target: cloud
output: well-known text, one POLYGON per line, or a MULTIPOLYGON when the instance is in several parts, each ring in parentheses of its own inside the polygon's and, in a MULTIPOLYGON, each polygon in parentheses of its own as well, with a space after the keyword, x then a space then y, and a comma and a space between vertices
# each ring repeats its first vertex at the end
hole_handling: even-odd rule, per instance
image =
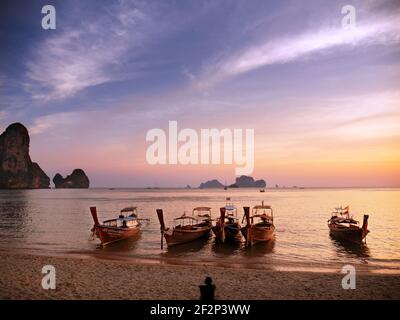
POLYGON ((2 120, 6 118, 7 114, 8 113, 4 110, 0 110, 0 120, 2 120))
POLYGON ((0 73, 0 87, 4 87, 3 86, 6 82, 6 76, 4 74, 0 73))
POLYGON ((33 123, 29 127, 29 131, 31 135, 37 135, 46 132, 50 129, 57 127, 68 125, 75 123, 75 124, 81 119, 85 118, 83 113, 77 112, 62 112, 60 113, 52 114, 38 117, 33 120, 33 123))
POLYGON ((337 127, 343 127, 350 126, 356 124, 363 124, 372 122, 389 120, 390 121, 395 121, 397 122, 400 117, 400 112, 396 112, 392 111, 393 112, 383 112, 366 116, 362 117, 354 118, 350 120, 344 122, 337 125, 337 127))
POLYGON ((182 74, 190 80, 192 81, 196 81, 197 79, 197 78, 194 73, 190 72, 186 67, 183 67, 182 70, 182 74))
POLYGON ((33 99, 45 101, 70 97, 86 88, 125 78, 124 66, 133 48, 137 52, 151 33, 148 29, 151 24, 150 17, 133 4, 122 1, 118 5, 105 8, 105 12, 99 11, 91 17, 85 17, 84 21, 77 25, 66 27, 61 31, 55 30, 54 35, 47 38, 35 48, 32 60, 27 63, 27 81, 25 87, 32 95, 33 99))
POLYGON ((327 28, 318 30, 314 30, 293 36, 276 38, 265 42, 265 41, 244 49, 220 60, 216 63, 206 66, 200 80, 196 83, 198 87, 205 88, 225 79, 256 69, 269 65, 282 64, 298 60, 313 54, 323 53, 330 49, 338 47, 349 46, 353 47, 360 46, 366 46, 378 44, 383 45, 392 45, 400 42, 400 17, 395 15, 384 19, 374 21, 367 24, 359 24, 356 28, 346 29, 340 27, 336 28, 327 28))

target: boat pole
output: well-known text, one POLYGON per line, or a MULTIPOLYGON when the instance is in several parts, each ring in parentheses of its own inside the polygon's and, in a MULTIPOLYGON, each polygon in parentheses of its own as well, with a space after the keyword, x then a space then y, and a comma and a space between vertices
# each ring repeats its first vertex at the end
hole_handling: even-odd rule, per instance
POLYGON ((160 224, 160 228, 161 238, 160 243, 161 241, 161 251, 163 248, 163 242, 165 227, 164 219, 163 214, 163 210, 161 209, 156 209, 157 214, 160 224))
POLYGON ((246 246, 251 245, 251 235, 250 228, 251 230, 250 213, 250 207, 243 207, 245 215, 246 221, 246 246))
POLYGON ((95 206, 91 206, 90 209, 92 217, 94 221, 95 226, 98 226, 100 224, 97 216, 97 208, 95 206))
POLYGON ((225 241, 225 228, 224 230, 225 224, 225 217, 226 209, 227 208, 224 207, 220 208, 220 224, 221 232, 220 239, 223 244, 225 241))
POLYGON ((366 237, 369 232, 368 227, 368 223, 369 215, 364 215, 363 217, 363 221, 362 230, 365 243, 366 243, 366 237))
MULTIPOLYGON (((91 205, 90 210, 94 223, 94 225, 92 229, 91 230, 92 232, 89 238, 90 242, 91 241, 95 240, 96 234, 96 228, 100 225, 97 214, 97 210, 96 206, 92 206, 91 205)), ((101 231, 97 235, 102 243, 103 243, 101 231)))

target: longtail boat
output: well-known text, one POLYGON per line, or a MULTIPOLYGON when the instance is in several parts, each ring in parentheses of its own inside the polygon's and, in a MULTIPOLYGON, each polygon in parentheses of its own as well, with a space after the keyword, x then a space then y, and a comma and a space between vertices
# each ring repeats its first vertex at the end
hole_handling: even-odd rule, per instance
POLYGON ((117 218, 106 220, 101 223, 99 222, 97 214, 97 208, 93 206, 90 209, 94 222, 94 225, 92 229, 92 239, 96 236, 100 239, 102 247, 103 246, 119 241, 136 236, 140 232, 140 228, 141 224, 138 218, 137 207, 131 207, 123 208, 117 218))
POLYGON ((172 246, 190 242, 207 236, 212 228, 211 219, 211 208, 207 207, 195 207, 192 212, 192 216, 188 216, 185 214, 174 219, 174 226, 170 228, 166 228, 164 221, 163 210, 159 209, 156 210, 160 224, 161 236, 161 249, 163 249, 163 238, 165 238, 168 246, 172 246))
MULTIPOLYGON (((215 225, 212 228, 217 240, 218 241, 223 243, 228 242, 241 242, 240 224, 239 220, 237 216, 237 208, 231 203, 227 203, 224 207, 220 208, 220 217, 216 221, 215 225)), ((230 197, 226 199, 230 202, 230 197)))
POLYGON ((244 207, 244 211, 246 220, 246 226, 240 229, 246 240, 246 245, 252 245, 259 242, 266 242, 274 239, 275 231, 275 227, 273 221, 273 211, 272 207, 268 205, 264 205, 262 201, 262 205, 258 205, 253 207, 251 216, 249 207, 244 207))
POLYGON ((369 215, 363 215, 363 225, 359 228, 359 222, 354 219, 350 215, 349 210, 349 206, 344 208, 340 207, 335 209, 332 213, 331 217, 328 221, 328 226, 330 230, 331 235, 339 239, 359 244, 361 244, 366 237, 369 232, 368 227, 368 221, 369 215))

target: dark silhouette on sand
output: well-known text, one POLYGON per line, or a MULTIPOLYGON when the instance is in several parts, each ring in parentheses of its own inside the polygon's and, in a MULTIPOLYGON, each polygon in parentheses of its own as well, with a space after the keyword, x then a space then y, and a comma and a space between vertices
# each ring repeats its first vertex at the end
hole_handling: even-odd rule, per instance
POLYGON ((203 301, 213 301, 214 299, 215 291, 216 287, 212 282, 212 278, 210 277, 206 277, 205 280, 205 284, 199 286, 200 290, 200 300, 203 301))

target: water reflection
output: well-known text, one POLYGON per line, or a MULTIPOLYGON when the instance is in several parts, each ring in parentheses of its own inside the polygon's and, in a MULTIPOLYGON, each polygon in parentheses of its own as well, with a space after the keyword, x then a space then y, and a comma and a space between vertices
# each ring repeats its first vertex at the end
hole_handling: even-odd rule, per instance
POLYGON ((100 251, 106 253, 121 253, 133 251, 137 248, 139 242, 142 236, 142 232, 139 232, 138 234, 133 237, 128 238, 114 243, 109 244, 103 248, 100 244, 96 244, 96 248, 100 251))
POLYGON ((251 246, 246 247, 244 250, 244 254, 245 256, 254 257, 260 257, 269 254, 274 253, 275 244, 275 240, 271 240, 271 241, 257 243, 251 246))
POLYGON ((0 234, 12 238, 16 237, 23 238, 28 230, 31 219, 30 218, 28 208, 28 194, 29 190, 14 190, 10 191, 4 191, 1 193, 0 210, 0 234))
POLYGON ((337 253, 345 253, 349 255, 352 255, 358 258, 366 258, 370 257, 370 251, 366 244, 359 244, 340 239, 338 239, 331 235, 329 235, 334 246, 337 251, 337 253))
POLYGON ((239 254, 243 248, 244 246, 244 242, 232 242, 222 243, 218 241, 214 238, 214 240, 211 247, 213 253, 217 256, 222 256, 239 254))
POLYGON ((178 257, 187 255, 187 254, 199 252, 206 247, 212 237, 211 233, 209 235, 201 239, 196 240, 188 243, 167 247, 167 250, 163 255, 167 257, 178 257))

